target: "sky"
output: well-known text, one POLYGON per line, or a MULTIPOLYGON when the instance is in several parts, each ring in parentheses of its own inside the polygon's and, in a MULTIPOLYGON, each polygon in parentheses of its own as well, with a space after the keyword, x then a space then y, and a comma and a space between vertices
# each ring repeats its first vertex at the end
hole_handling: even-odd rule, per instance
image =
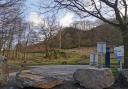
MULTIPOLYGON (((44 16, 39 14, 39 7, 35 5, 38 5, 40 0, 26 0, 26 4, 27 8, 25 12, 27 22, 28 21, 34 23, 35 26, 38 26, 41 22, 42 24, 42 20, 44 19, 44 16)), ((61 26, 66 27, 70 26, 70 24, 74 22, 75 18, 74 20, 75 16, 75 14, 71 12, 67 11, 66 10, 64 14, 63 12, 59 14, 61 15, 58 16, 58 21, 61 26)))
MULTIPOLYGON (((26 0, 26 3, 27 9, 25 10, 26 20, 30 22, 33 22, 35 26, 37 26, 44 21, 41 20, 43 20, 45 16, 44 15, 40 15, 39 13, 39 9, 38 5, 42 3, 38 3, 41 1, 39 0, 26 0)), ((57 18, 60 25, 64 27, 66 27, 70 26, 70 23, 71 25, 74 21, 79 20, 81 20, 77 17, 79 16, 77 16, 72 12, 67 11, 65 10, 61 10, 61 11, 58 16, 57 18)), ((109 13, 105 13, 105 15, 103 15, 107 18, 111 18, 109 17, 115 18, 112 16, 114 16, 111 12, 109 13)), ((97 19, 93 17, 89 17, 89 18, 86 19, 88 20, 92 20, 90 21, 95 22, 97 19)), ((105 12, 105 10, 108 11, 108 8, 106 9, 107 8, 103 9, 103 12, 105 12)), ((46 4, 47 2, 48 4, 48 0, 44 0, 46 4)), ((121 10, 123 14, 124 12, 123 8, 122 10, 121 10)))

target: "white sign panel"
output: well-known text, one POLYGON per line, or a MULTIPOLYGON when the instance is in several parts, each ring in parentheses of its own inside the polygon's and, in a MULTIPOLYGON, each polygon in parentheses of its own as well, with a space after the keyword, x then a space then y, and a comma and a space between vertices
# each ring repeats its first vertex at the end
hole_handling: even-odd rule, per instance
POLYGON ((97 52, 100 53, 105 54, 106 52, 106 42, 98 42, 97 45, 97 52))
POLYGON ((118 46, 120 47, 115 47, 114 50, 115 55, 117 58, 118 59, 122 59, 120 58, 124 57, 124 46, 118 46))
POLYGON ((96 53, 91 53, 90 56, 90 64, 98 64, 98 54, 96 53))
POLYGON ((120 63, 120 70, 122 70, 122 60, 124 56, 124 46, 118 46, 120 47, 115 47, 114 50, 115 55, 117 59, 120 63))

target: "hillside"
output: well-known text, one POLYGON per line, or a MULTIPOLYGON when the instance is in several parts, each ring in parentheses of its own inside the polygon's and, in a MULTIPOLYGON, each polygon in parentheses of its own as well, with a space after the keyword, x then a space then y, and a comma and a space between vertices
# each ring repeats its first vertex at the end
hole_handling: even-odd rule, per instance
MULTIPOLYGON (((62 48, 75 48, 79 47, 79 43, 80 43, 80 47, 87 47, 94 46, 98 43, 96 42, 100 42, 104 41, 108 43, 106 44, 113 45, 118 45, 122 44, 122 37, 120 31, 118 29, 111 26, 107 24, 103 24, 105 25, 102 25, 87 31, 76 29, 71 27, 67 27, 63 29, 62 28, 61 35, 61 44, 62 48)), ((60 42, 60 32, 57 32, 59 33, 50 40, 49 41, 49 47, 55 48, 59 48, 60 42)), ((35 51, 43 51, 45 46, 43 41, 40 43, 28 46, 27 48, 30 52, 32 50, 35 51)))
MULTIPOLYGON (((76 29, 71 27, 67 28, 64 28, 62 31, 62 48, 74 48, 79 46, 79 42, 80 44, 81 47, 94 46, 98 43, 96 42, 100 42, 104 41, 108 43, 106 44, 113 45, 118 45, 122 44, 122 38, 121 34, 119 30, 107 24, 103 24, 105 25, 102 25, 92 29, 92 30, 85 31, 76 29)), ((58 33, 54 39, 54 42, 52 44, 53 47, 59 47, 59 35, 58 33)))

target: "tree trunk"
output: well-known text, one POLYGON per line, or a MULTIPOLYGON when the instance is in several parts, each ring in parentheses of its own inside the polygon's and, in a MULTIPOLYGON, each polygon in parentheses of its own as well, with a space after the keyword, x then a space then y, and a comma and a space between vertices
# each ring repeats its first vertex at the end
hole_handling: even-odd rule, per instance
POLYGON ((122 32, 123 41, 124 49, 124 68, 128 68, 128 28, 126 26, 122 32))

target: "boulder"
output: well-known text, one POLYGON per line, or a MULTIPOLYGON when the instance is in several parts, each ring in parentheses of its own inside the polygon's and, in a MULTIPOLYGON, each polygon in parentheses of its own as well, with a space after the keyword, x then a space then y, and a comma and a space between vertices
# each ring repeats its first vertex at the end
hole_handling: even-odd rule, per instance
POLYGON ((0 86, 3 86, 7 84, 9 75, 9 71, 7 62, 7 58, 3 56, 0 56, 0 86))
POLYGON ((128 69, 122 69, 120 72, 121 75, 126 78, 126 81, 128 81, 128 69))
MULTIPOLYGON (((94 68, 88 65, 45 65, 41 66, 35 66, 28 70, 27 71, 25 70, 20 73, 17 73, 16 78, 16 84, 17 86, 22 88, 25 87, 35 87, 39 86, 40 82, 42 85, 46 80, 47 82, 47 83, 49 86, 53 84, 50 84, 51 79, 52 81, 53 83, 53 79, 59 81, 59 83, 57 82, 59 84, 54 84, 55 86, 61 84, 61 87, 62 86, 64 85, 65 87, 64 82, 67 81, 72 81, 74 82, 73 76, 74 72, 78 69, 85 69, 90 67, 92 68, 94 68), (37 83, 39 80, 39 82, 37 85, 37 83), (60 83, 64 83, 62 84, 60 83)), ((71 89, 78 89, 76 88, 69 88, 71 89)), ((68 88, 64 88, 67 89, 68 89, 68 88)), ((54 88, 56 89, 56 87, 54 88)), ((79 89, 81 89, 80 87, 79 89)))
POLYGON ((89 68, 87 69, 79 69, 75 72, 73 76, 77 83, 78 83, 82 86, 86 88, 93 89, 101 89, 110 87, 114 82, 114 79, 111 69, 105 68, 89 68))
POLYGON ((121 69, 123 70, 119 71, 118 78, 117 76, 116 83, 121 86, 125 86, 128 87, 128 69, 121 69))
POLYGON ((25 87, 29 87, 40 88, 49 89, 54 87, 63 83, 63 81, 59 79, 53 77, 47 76, 38 75, 32 74, 29 72, 20 72, 22 73, 18 73, 16 76, 16 85, 21 88, 25 87))

